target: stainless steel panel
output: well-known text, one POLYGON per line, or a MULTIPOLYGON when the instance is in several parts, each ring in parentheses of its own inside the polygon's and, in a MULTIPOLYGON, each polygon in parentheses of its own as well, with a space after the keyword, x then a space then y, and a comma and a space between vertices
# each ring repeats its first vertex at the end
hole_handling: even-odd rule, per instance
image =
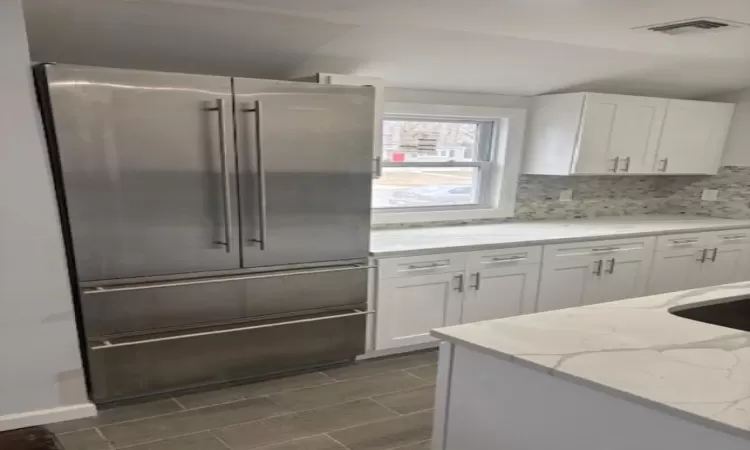
MULTIPOLYGON (((264 327, 231 332, 225 328, 202 330, 209 334, 181 339, 157 340, 166 336, 152 336, 153 342, 134 345, 114 346, 89 350, 94 402, 104 402, 247 378, 261 377, 294 369, 317 366, 351 359, 364 351, 366 313, 349 310, 349 314, 342 311, 325 315, 308 316, 303 319, 326 319, 291 322, 268 323, 264 327)), ((98 342, 91 342, 91 346, 99 346, 98 342)))
POLYGON ((47 67, 50 97, 61 161, 76 263, 80 280, 85 281, 240 268, 239 232, 230 243, 225 241, 240 225, 236 214, 225 215, 237 203, 235 158, 233 151, 226 155, 222 152, 221 138, 232 143, 231 80, 226 78, 59 65, 47 67))
POLYGON ((136 285, 114 286, 104 287, 101 291, 86 289, 81 297, 85 327, 89 338, 136 334, 169 329, 189 329, 210 324, 223 324, 265 317, 282 317, 305 312, 366 305, 368 268, 359 266, 345 266, 334 268, 310 269, 219 278, 212 278, 136 285))
POLYGON ((350 87, 234 78, 236 130, 240 180, 243 251, 243 267, 361 258, 367 257, 369 243, 373 116, 373 89, 364 87, 350 87))

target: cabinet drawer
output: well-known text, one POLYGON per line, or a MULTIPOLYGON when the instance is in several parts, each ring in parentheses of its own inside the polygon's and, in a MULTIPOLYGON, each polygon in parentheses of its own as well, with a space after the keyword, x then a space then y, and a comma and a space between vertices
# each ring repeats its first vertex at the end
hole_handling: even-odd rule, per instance
POLYGON ((678 234, 659 236, 656 241, 656 251, 663 251, 677 249, 702 248, 703 246, 708 245, 706 233, 686 233, 682 234, 678 234))
POLYGON ((710 245, 718 245, 737 244, 750 242, 750 230, 729 230, 725 231, 710 233, 708 239, 710 245))
POLYGON ((636 256, 636 254, 650 255, 653 249, 655 237, 645 237, 643 238, 612 240, 592 241, 564 244, 548 245, 544 247, 544 264, 553 266, 569 264, 572 260, 587 259, 596 256, 623 255, 636 256))
POLYGON ((473 252, 467 255, 467 265, 470 270, 481 270, 487 268, 499 268, 511 265, 532 264, 536 264, 541 262, 542 250, 542 246, 527 247, 509 248, 493 250, 473 252))
POLYGON ((458 271, 463 271, 466 259, 465 254, 454 254, 423 255, 414 257, 396 258, 387 258, 378 260, 379 278, 392 278, 418 276, 458 271))

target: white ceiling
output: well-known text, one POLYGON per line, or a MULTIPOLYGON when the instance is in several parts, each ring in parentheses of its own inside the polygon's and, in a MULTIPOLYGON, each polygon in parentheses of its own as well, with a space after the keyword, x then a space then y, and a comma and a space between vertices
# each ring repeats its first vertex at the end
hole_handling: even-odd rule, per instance
POLYGON ((750 23, 750 0, 24 0, 33 60, 204 73, 280 78, 320 71, 380 76, 393 86, 525 95, 562 91, 583 90, 682 97, 696 97, 750 87, 750 28, 676 37, 631 29, 643 25, 703 16, 750 23))

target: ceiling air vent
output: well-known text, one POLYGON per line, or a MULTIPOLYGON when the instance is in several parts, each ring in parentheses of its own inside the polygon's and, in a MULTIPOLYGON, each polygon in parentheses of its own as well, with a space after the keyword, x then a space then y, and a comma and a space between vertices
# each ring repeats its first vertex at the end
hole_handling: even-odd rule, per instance
POLYGON ((657 32, 669 35, 677 35, 712 32, 722 30, 734 29, 747 26, 747 24, 712 18, 705 17, 658 24, 635 28, 638 29, 643 29, 654 32, 657 32))

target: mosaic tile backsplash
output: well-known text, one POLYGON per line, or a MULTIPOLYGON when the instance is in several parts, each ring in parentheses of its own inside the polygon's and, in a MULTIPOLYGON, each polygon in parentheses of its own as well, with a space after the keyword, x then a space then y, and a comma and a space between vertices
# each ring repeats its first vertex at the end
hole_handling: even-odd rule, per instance
MULTIPOLYGON (((674 214, 701 215, 725 218, 750 219, 750 167, 727 166, 721 168, 716 176, 557 176, 520 175, 514 217, 502 220, 473 221, 472 223, 503 222, 522 220, 554 220, 611 216, 651 214, 674 214), (717 201, 701 201, 702 189, 720 189, 717 201), (573 201, 564 202, 559 201, 560 192, 566 189, 573 189, 573 201)), ((391 228, 409 226, 453 225, 467 222, 439 222, 427 224, 395 225, 380 226, 377 228, 391 228)))

